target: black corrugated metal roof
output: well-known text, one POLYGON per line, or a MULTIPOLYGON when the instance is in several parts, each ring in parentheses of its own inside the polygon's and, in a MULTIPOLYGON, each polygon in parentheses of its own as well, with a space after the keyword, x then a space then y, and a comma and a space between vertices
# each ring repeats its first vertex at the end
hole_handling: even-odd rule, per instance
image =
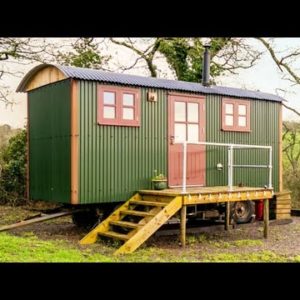
POLYGON ((208 94, 213 94, 243 98, 248 98, 264 100, 277 101, 281 102, 285 100, 279 96, 263 92, 219 86, 215 86, 205 87, 199 83, 165 79, 133 75, 116 73, 92 69, 55 65, 44 64, 36 67, 27 74, 21 82, 16 91, 24 91, 26 84, 35 73, 41 69, 48 66, 56 66, 67 78, 71 78, 109 83, 155 88, 199 93, 208 94))

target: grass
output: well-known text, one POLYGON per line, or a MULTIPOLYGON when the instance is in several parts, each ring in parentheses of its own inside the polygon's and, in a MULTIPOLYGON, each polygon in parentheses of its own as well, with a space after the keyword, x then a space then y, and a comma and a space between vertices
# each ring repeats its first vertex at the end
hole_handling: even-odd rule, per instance
MULTIPOLYGON (((18 237, 5 233, 0 233, 0 262, 290 262, 300 262, 300 255, 293 257, 286 257, 267 250, 241 253, 221 253, 213 251, 192 251, 188 248, 175 251, 151 246, 144 247, 131 254, 116 256, 111 255, 116 248, 108 244, 101 244, 101 253, 99 253, 99 244, 86 247, 77 247, 64 241, 58 240, 45 241, 40 239, 31 232, 27 232, 18 237)), ((257 246, 261 245, 260 241, 252 240, 240 240, 231 243, 225 242, 212 245, 217 247, 216 251, 220 251, 220 249, 229 248, 229 244, 234 247, 253 246, 257 246)), ((196 240, 201 243, 201 237, 196 240)))
POLYGON ((13 209, 9 206, 1 206, 0 217, 0 225, 6 225, 21 221, 22 220, 27 217, 38 214, 36 212, 32 212, 22 209, 24 208, 18 207, 14 207, 13 209))
POLYGON ((244 240, 239 240, 235 241, 232 243, 234 246, 241 247, 258 246, 262 246, 263 244, 262 240, 252 240, 246 239, 244 240))
POLYGON ((188 235, 186 238, 186 244, 192 246, 197 244, 206 242, 207 240, 207 236, 203 234, 198 234, 200 235, 188 235))
POLYGON ((66 242, 57 240, 55 241, 45 241, 39 240, 36 236, 31 233, 26 235, 26 237, 17 237, 4 233, 0 233, 0 254, 1 252, 0 261, 3 262, 99 262, 112 262, 114 258, 104 255, 91 253, 91 250, 82 250, 70 247, 66 242))
POLYGON ((145 247, 131 254, 123 255, 116 257, 111 254, 117 249, 109 244, 103 244, 101 248, 103 253, 96 253, 95 250, 99 252, 99 247, 92 247, 99 245, 94 245, 86 247, 76 247, 64 241, 58 240, 46 241, 38 239, 32 232, 27 232, 18 237, 3 233, 0 234, 0 262, 171 262, 189 262, 193 260, 186 256, 178 256, 174 254, 170 254, 168 250, 165 250, 154 247, 145 247))
POLYGON ((222 249, 231 247, 231 244, 229 242, 221 241, 209 241, 209 244, 217 248, 222 248, 222 249))
MULTIPOLYGON (((101 241, 93 245, 81 246, 77 243, 81 234, 75 233, 77 238, 73 239, 59 240, 63 238, 61 234, 55 236, 44 235, 39 231, 35 236, 35 231, 31 228, 27 228, 30 230, 20 231, 16 237, 13 233, 0 233, 0 262, 112 262, 212 262, 300 262, 300 257, 299 252, 294 252, 293 256, 283 255, 281 251, 274 250, 275 252, 268 250, 268 243, 261 239, 244 239, 248 236, 236 234, 234 240, 224 240, 224 235, 194 234, 188 234, 186 238, 187 245, 184 249, 180 247, 178 238, 168 239, 164 242, 156 244, 153 240, 148 242, 133 253, 125 255, 113 256, 114 251, 118 248, 118 244, 114 241, 108 242, 101 241)), ((8 207, 3 207, 0 211, 0 223, 5 224, 12 223, 25 217, 29 214, 37 214, 17 207, 12 209, 8 207)), ((281 241, 283 238, 279 227, 273 227, 273 239, 281 241)), ((300 229, 300 223, 295 223, 291 229, 296 237, 300 229)), ((55 220, 60 225, 63 219, 55 220)), ((64 222, 71 222, 66 218, 64 222)), ((238 233, 237 229, 234 233, 238 233)))
POLYGON ((271 251, 269 251, 263 250, 265 251, 261 251, 252 253, 223 253, 209 254, 204 257, 204 261, 209 262, 286 262, 290 260, 286 257, 282 255, 278 255, 271 251))

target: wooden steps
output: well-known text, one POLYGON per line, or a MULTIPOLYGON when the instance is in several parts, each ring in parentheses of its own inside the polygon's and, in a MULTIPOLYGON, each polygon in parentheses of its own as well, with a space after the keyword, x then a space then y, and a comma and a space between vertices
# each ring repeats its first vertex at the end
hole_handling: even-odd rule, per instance
POLYGON ((99 232, 98 234, 102 236, 113 238, 115 238, 120 240, 124 240, 125 241, 129 239, 128 235, 118 233, 111 231, 106 231, 104 232, 99 232))
POLYGON ((120 214, 127 215, 139 216, 144 217, 153 217, 155 214, 147 212, 141 211, 129 210, 125 210, 120 212, 122 213, 120 214))
POLYGON ((140 225, 132 222, 120 221, 110 221, 110 225, 118 226, 128 228, 135 228, 133 229, 140 227, 138 226, 142 226, 140 225))
POLYGON ((106 237, 123 241, 124 243, 114 254, 130 253, 136 250, 141 245, 166 222, 170 218, 182 208, 182 196, 150 196, 137 193, 92 230, 80 241, 80 244, 90 244, 96 242, 98 236, 106 237))
POLYGON ((274 200, 271 205, 270 208, 273 213, 274 217, 279 220, 282 219, 290 219, 291 217, 291 192, 289 191, 285 191, 281 192, 275 193, 274 200))
POLYGON ((150 201, 145 201, 133 200, 129 202, 132 204, 140 205, 149 206, 159 206, 163 207, 167 205, 167 203, 166 202, 150 201))

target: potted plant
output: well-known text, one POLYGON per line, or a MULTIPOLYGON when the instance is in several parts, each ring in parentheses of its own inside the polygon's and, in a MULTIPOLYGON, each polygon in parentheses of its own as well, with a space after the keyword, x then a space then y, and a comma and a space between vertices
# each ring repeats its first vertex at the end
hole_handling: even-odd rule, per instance
MULTIPOLYGON (((153 185, 155 190, 162 190, 167 188, 167 179, 165 175, 163 174, 157 174, 159 175, 155 175, 152 179, 153 185)), ((155 172, 156 174, 156 171, 155 172)))

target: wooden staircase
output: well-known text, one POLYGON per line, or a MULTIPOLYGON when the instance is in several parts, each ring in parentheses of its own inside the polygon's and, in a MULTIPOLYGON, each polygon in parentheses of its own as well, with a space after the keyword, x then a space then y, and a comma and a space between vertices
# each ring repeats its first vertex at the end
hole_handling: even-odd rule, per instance
POLYGON ((182 207, 182 196, 157 196, 138 193, 131 198, 116 210, 112 214, 93 229, 80 241, 80 244, 91 244, 96 242, 98 235, 101 236, 119 240, 124 242, 123 244, 114 254, 130 253, 136 250, 142 244, 182 207))

